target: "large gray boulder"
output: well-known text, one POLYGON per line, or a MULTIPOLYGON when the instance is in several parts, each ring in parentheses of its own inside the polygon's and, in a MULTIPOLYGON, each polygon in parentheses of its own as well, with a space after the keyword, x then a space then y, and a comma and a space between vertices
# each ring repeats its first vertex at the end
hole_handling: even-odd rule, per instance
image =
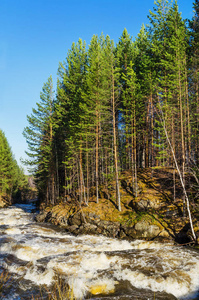
POLYGON ((135 225, 136 235, 137 238, 154 238, 158 236, 161 232, 162 231, 159 227, 159 226, 151 224, 145 220, 141 220, 143 221, 140 221, 135 225))

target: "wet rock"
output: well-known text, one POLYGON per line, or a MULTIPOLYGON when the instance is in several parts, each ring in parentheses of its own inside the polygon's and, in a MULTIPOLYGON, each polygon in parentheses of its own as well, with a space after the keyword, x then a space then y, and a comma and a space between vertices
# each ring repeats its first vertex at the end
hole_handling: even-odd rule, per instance
POLYGON ((191 242, 193 242, 192 232, 191 231, 190 225, 191 224, 187 223, 176 236, 175 242, 176 241, 178 243, 183 244, 187 244, 191 242))
POLYGON ((46 220, 46 218, 49 213, 48 211, 41 211, 40 213, 35 216, 35 221, 40 222, 45 222, 46 220))
POLYGON ((137 234, 135 229, 133 227, 129 227, 128 229, 127 227, 126 234, 126 235, 132 238, 135 238, 137 234))
POLYGON ((106 221, 103 220, 99 222, 98 225, 99 228, 97 229, 100 230, 101 228, 101 233, 107 236, 108 237, 117 237, 120 230, 120 224, 121 223, 117 222, 106 221))
POLYGON ((70 233, 75 233, 79 227, 76 225, 70 225, 72 226, 67 226, 67 231, 72 232, 70 233))
POLYGON ((124 228, 120 228, 120 230, 118 234, 118 238, 120 239, 124 239, 128 237, 127 236, 124 230, 122 229, 124 228))
POLYGON ((83 214, 80 211, 68 217, 68 215, 60 215, 55 211, 43 211, 34 218, 38 222, 49 222, 55 225, 61 226, 63 229, 76 235, 78 234, 82 234, 103 235, 109 237, 123 239, 133 240, 137 238, 156 239, 154 238, 168 239, 170 235, 166 231, 159 228, 159 226, 150 223, 150 221, 142 220, 136 223, 135 227, 130 227, 122 225, 118 222, 114 222, 105 220, 101 220, 97 214, 93 213, 87 213, 83 214))
POLYGON ((2 200, 0 198, 0 208, 4 208, 8 206, 8 204, 7 204, 2 200))
POLYGON ((84 223, 84 220, 82 215, 79 211, 79 213, 77 213, 73 215, 68 218, 68 224, 71 225, 75 225, 79 226, 83 224, 81 223, 84 223))
POLYGON ((78 232, 81 234, 96 234, 97 226, 93 225, 89 223, 86 223, 79 227, 78 232))

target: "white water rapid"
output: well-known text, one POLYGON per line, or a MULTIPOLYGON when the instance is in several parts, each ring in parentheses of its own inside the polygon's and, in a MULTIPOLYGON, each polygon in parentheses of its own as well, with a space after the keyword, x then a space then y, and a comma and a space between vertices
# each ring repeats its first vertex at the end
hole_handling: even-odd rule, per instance
POLYGON ((0 210, 0 272, 7 272, 11 277, 3 289, 3 293, 0 299, 14 300, 31 299, 40 291, 49 290, 59 274, 73 292, 76 299, 151 299, 169 299, 198 299, 197 292, 199 288, 199 253, 194 250, 169 244, 164 244, 139 240, 131 242, 108 238, 101 236, 94 236, 84 235, 76 237, 50 225, 36 223, 33 219, 34 215, 28 211, 32 205, 18 205, 0 210))

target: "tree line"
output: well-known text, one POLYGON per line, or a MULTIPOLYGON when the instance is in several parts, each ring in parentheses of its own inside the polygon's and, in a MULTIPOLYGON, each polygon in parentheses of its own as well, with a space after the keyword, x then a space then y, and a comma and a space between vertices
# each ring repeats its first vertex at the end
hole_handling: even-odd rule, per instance
POLYGON ((167 139, 169 139, 185 185, 185 172, 192 171, 196 179, 199 165, 199 0, 194 0, 194 15, 192 20, 183 20, 176 1, 156 0, 153 10, 149 12, 149 23, 146 27, 142 26, 140 31, 134 41, 125 28, 117 44, 107 35, 93 36, 88 46, 80 38, 77 43, 73 43, 67 54, 65 61, 59 64, 57 85, 55 94, 51 75, 44 85, 39 100, 28 119, 29 125, 23 131, 28 144, 28 153, 29 158, 26 162, 31 168, 35 176, 41 200, 48 204, 55 204, 68 195, 78 199, 80 203, 89 204, 89 199, 93 194, 99 202, 99 190, 101 186, 108 187, 110 180, 115 180, 116 204, 121 211, 120 196, 120 174, 124 171, 130 171, 132 175, 132 185, 135 198, 138 192, 137 175, 137 168, 172 167, 175 182, 175 162, 167 139))
POLYGON ((6 137, 3 131, 0 128, 0 200, 2 200, 8 204, 11 204, 15 201, 23 200, 23 195, 24 191, 28 188, 28 181, 24 173, 23 169, 18 166, 17 162, 14 157, 6 137))

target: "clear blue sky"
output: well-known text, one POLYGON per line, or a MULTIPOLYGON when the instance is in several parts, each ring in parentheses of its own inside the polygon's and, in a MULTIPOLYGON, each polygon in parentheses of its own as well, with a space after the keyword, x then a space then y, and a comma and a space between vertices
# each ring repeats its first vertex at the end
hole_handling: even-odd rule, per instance
MULTIPOLYGON (((59 61, 64 61, 72 42, 77 42, 80 37, 89 44, 93 34, 108 34, 116 43, 121 35, 124 27, 134 39, 137 35, 142 25, 148 23, 147 15, 154 5, 154 0, 38 0, 0 0, 0 127, 4 132, 12 149, 12 152, 20 165, 20 157, 25 158, 24 152, 27 148, 26 141, 22 134, 24 127, 28 125, 26 116, 31 114, 32 109, 40 99, 40 92, 44 83, 51 74, 53 76, 54 84, 56 85, 57 70, 59 61)), ((192 0, 178 0, 179 9, 182 13, 182 17, 191 19, 193 15, 192 0)))

